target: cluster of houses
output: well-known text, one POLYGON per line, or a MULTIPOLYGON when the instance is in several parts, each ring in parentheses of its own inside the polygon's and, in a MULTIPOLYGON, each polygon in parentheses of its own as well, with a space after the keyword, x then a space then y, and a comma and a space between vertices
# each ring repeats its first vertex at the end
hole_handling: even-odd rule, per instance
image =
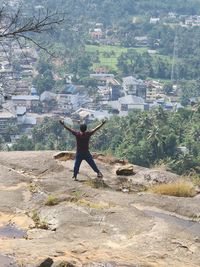
POLYGON ((194 26, 192 27, 197 26, 199 27, 200 25, 200 16, 194 15, 196 16, 190 16, 185 19, 185 25, 190 26, 194 26))
POLYGON ((0 48, 0 90, 4 90, 8 94, 25 94, 31 90, 33 74, 33 66, 37 59, 37 55, 34 49, 26 48, 23 52, 23 48, 22 50, 17 43, 13 43, 9 41, 5 41, 0 48))
POLYGON ((18 127, 20 133, 26 133, 46 116, 55 117, 65 117, 69 124, 79 120, 89 122, 98 119, 108 118, 116 114, 119 116, 126 116, 132 111, 136 110, 147 111, 160 105, 167 110, 172 110, 180 107, 176 100, 173 102, 162 93, 162 86, 159 82, 150 80, 148 81, 144 81, 133 76, 125 77, 120 81, 115 78, 114 74, 108 73, 92 73, 89 77, 96 80, 98 85, 96 97, 89 95, 88 92, 84 86, 76 85, 67 82, 65 86, 59 93, 54 93, 49 91, 45 91, 39 96, 36 89, 32 87, 29 93, 13 95, 2 104, 4 108, 0 109, 0 135, 7 135, 9 127, 18 127))
MULTIPOLYGON (((200 26, 200 16, 198 15, 181 15, 174 12, 169 12, 168 14, 160 16, 154 16, 150 17, 148 22, 151 24, 166 23, 177 23, 181 26, 200 26)), ((104 27, 103 23, 97 23, 91 28, 90 27, 89 33, 90 37, 97 40, 104 39, 106 36, 107 38, 107 33, 109 30, 104 29, 104 27)), ((132 22, 133 24, 137 24, 140 20, 136 17, 133 17, 132 22)))
POLYGON ((94 27, 89 30, 89 34, 92 39, 102 39, 105 35, 105 33, 103 27, 103 23, 96 23, 94 27))
POLYGON ((35 50, 31 48, 27 47, 24 49, 17 43, 9 40, 5 40, 0 47, 0 133, 5 139, 9 139, 11 137, 8 133, 19 132, 16 127, 20 129, 21 125, 25 124, 27 129, 31 127, 36 124, 35 120, 26 114, 31 107, 36 104, 39 97, 34 96, 31 90, 32 86, 33 72, 34 68, 34 64, 37 60, 37 54, 35 50), (25 95, 21 98, 19 97, 25 95))
POLYGON ((200 25, 200 16, 198 15, 178 15, 178 14, 173 12, 169 12, 168 15, 161 18, 162 17, 151 17, 149 22, 150 24, 165 23, 174 23, 178 24, 183 27, 189 27, 187 26, 193 27, 197 26, 198 28, 200 25))
MULTIPOLYGON (((34 70, 34 64, 37 60, 37 54, 34 49, 28 48, 22 53, 22 49, 17 44, 7 41, 0 47, 0 134, 8 141, 18 138, 22 133, 29 133, 32 128, 46 116, 57 117, 63 116, 69 124, 80 120, 86 122, 90 122, 96 119, 108 118, 116 114, 119 116, 125 116, 135 110, 147 111, 153 108, 160 106, 167 110, 173 110, 181 107, 176 98, 172 99, 164 95, 161 83, 152 80, 144 81, 133 76, 124 77, 120 81, 111 73, 107 72, 106 68, 99 68, 96 73, 90 74, 90 78, 96 80, 98 85, 95 89, 97 93, 95 96, 88 93, 89 91, 82 85, 73 84, 70 79, 66 78, 66 84, 61 91, 57 93, 46 91, 39 96, 36 89, 32 87, 32 83, 34 70), (1 92, 5 92, 9 97, 5 99, 4 94, 1 92)), ((106 33, 102 23, 96 23, 94 28, 90 30, 91 37, 97 39, 103 38, 106 33)), ((139 46, 146 46, 149 40, 145 37, 136 37, 139 46)), ((159 18, 151 18, 150 23, 159 23, 159 18)))
MULTIPOLYGON (((149 24, 154 25, 158 24, 173 25, 178 25, 181 27, 200 27, 200 16, 198 15, 180 15, 174 12, 170 12, 166 15, 150 17, 148 21, 149 24)), ((89 29, 89 35, 92 40, 96 42, 100 43, 104 45, 120 45, 120 42, 116 36, 112 34, 108 34, 110 30, 111 29, 105 29, 103 23, 95 23, 93 27, 89 29)), ((148 36, 144 35, 140 36, 134 36, 135 44, 133 44, 137 47, 148 47, 149 45, 149 41, 148 36)), ((137 17, 133 17, 132 22, 134 24, 138 24, 138 20, 137 17)), ((153 51, 154 54, 157 51, 153 51)))

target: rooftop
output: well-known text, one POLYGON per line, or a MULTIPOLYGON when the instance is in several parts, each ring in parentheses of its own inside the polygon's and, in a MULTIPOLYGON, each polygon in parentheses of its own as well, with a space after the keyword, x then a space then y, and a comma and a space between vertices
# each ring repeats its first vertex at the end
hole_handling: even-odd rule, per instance
POLYGON ((98 77, 96 78, 100 77, 98 78, 105 78, 103 77, 107 78, 105 77, 110 77, 114 78, 114 74, 106 73, 102 73, 98 74, 100 73, 96 73, 94 74, 90 74, 90 78, 98 77))
POLYGON ((35 100, 39 101, 39 96, 31 95, 15 95, 17 96, 12 96, 12 100, 22 100, 31 101, 35 100))
POLYGON ((25 124, 32 125, 36 125, 37 121, 36 122, 36 118, 32 117, 26 117, 24 123, 25 124))
POLYGON ((26 107, 22 107, 24 106, 20 107, 22 106, 18 106, 16 110, 16 114, 19 115, 24 115, 26 112, 26 107))
POLYGON ((124 77, 123 79, 123 83, 126 84, 133 84, 138 83, 136 84, 141 83, 145 83, 140 79, 136 79, 136 78, 132 76, 127 76, 129 77, 124 77))
POLYGON ((12 113, 8 111, 4 111, 0 112, 0 119, 5 118, 15 118, 16 116, 12 113))
POLYGON ((134 105, 140 104, 144 104, 144 100, 143 98, 131 95, 129 95, 119 98, 120 105, 121 104, 127 104, 131 105, 132 103, 132 105, 136 104, 134 105))

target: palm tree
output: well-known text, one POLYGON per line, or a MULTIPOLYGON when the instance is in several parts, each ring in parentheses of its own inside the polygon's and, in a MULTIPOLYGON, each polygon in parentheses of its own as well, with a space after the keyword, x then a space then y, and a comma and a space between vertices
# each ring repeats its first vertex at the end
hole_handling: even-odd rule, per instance
POLYGON ((194 107, 193 111, 194 110, 192 117, 192 120, 196 122, 199 122, 200 116, 200 103, 197 103, 194 107))
POLYGON ((192 156, 189 154, 180 154, 178 158, 179 159, 175 161, 175 164, 178 174, 182 174, 191 170, 192 169, 194 169, 196 164, 195 163, 193 160, 192 156))
POLYGON ((151 117, 150 115, 146 113, 142 113, 140 117, 139 115, 139 121, 140 119, 139 123, 139 127, 143 128, 144 129, 149 129, 153 126, 153 122, 151 117))
POLYGON ((166 124, 168 119, 167 113, 165 112, 161 106, 159 106, 158 109, 155 110, 153 114, 153 118, 155 121, 156 122, 159 124, 166 124))
POLYGON ((149 131, 147 138, 148 141, 152 144, 155 156, 156 160, 157 159, 163 156, 164 153, 165 137, 162 132, 158 125, 153 125, 151 129, 149 131))
POLYGON ((195 124, 195 126, 194 124, 190 131, 190 134, 193 140, 197 142, 200 141, 200 125, 195 124))

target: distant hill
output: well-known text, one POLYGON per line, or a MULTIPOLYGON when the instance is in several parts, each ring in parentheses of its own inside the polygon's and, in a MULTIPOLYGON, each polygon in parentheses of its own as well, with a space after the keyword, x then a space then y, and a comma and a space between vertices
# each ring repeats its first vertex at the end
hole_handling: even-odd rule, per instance
POLYGON ((57 1, 51 0, 46 1, 32 0, 32 4, 35 6, 39 5, 46 6, 50 8, 62 8, 72 20, 80 20, 89 19, 98 21, 99 20, 104 23, 108 24, 116 22, 123 21, 134 15, 142 15, 157 16, 163 13, 174 12, 185 15, 185 14, 190 15, 198 14, 200 11, 200 4, 198 0, 184 0, 186 1, 178 0, 175 1, 171 0, 166 1, 158 0, 101 0, 103 1, 95 0, 68 0, 64 1, 60 0, 57 1))

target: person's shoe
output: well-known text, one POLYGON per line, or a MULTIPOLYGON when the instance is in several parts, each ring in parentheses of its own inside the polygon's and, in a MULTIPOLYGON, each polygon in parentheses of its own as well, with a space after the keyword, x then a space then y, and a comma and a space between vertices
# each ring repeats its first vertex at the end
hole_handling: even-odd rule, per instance
POLYGON ((74 176, 71 178, 75 181, 77 181, 78 180, 76 176, 74 176))
POLYGON ((97 178, 101 178, 99 179, 103 178, 103 174, 100 172, 98 173, 97 174, 97 178))

